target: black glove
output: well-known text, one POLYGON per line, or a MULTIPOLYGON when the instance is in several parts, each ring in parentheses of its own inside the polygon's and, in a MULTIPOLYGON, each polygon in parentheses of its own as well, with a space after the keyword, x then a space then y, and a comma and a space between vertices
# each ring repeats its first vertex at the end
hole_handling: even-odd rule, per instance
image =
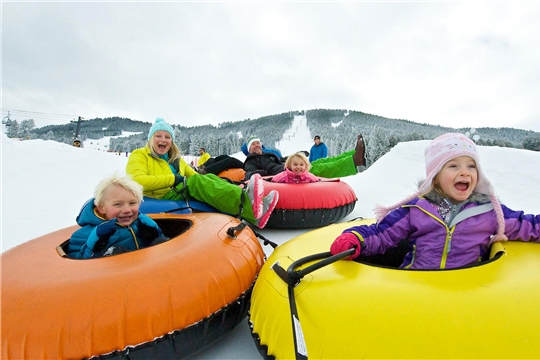
POLYGON ((184 177, 180 175, 175 174, 174 177, 175 175, 175 180, 173 184, 173 187, 175 187, 180 184, 184 182, 183 181, 184 177))
POLYGON ((115 233, 117 229, 116 222, 116 218, 115 218, 101 224, 97 226, 96 230, 96 234, 99 239, 94 245, 93 252, 96 253, 101 251, 105 248, 108 243, 110 237, 115 233))
POLYGON ((117 228, 116 225, 116 218, 109 220, 97 226, 96 231, 97 236, 101 239, 105 237, 109 238, 111 235, 115 233, 117 228))
POLYGON ((158 229, 152 224, 147 222, 147 218, 143 217, 140 217, 139 220, 138 235, 149 243, 151 241, 155 239, 160 235, 158 229))

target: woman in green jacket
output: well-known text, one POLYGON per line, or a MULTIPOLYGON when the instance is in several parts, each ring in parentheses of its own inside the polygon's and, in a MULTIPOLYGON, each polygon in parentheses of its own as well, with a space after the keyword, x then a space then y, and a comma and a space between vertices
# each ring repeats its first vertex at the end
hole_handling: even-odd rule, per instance
POLYGON ((233 215, 238 213, 242 199, 242 191, 245 191, 241 216, 247 221, 261 228, 265 226, 278 200, 279 193, 272 191, 264 198, 263 180, 258 175, 251 178, 247 187, 243 189, 224 180, 213 174, 200 175, 196 172, 181 158, 179 149, 174 142, 174 130, 164 119, 158 118, 149 130, 147 146, 133 151, 128 160, 126 167, 126 173, 131 175, 133 179, 142 185, 144 190, 144 196, 160 199, 177 200, 182 199, 184 190, 191 198, 208 204, 222 212, 233 215))

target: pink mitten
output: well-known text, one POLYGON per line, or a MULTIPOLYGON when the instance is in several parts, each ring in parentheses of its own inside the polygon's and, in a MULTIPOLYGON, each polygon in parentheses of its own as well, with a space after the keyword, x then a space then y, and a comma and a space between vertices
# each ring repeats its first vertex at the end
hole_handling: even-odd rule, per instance
POLYGON ((356 248, 356 252, 351 256, 345 259, 353 259, 359 256, 361 251, 361 245, 359 240, 357 236, 351 233, 343 233, 335 239, 331 246, 330 251, 333 255, 335 255, 352 248, 356 248))

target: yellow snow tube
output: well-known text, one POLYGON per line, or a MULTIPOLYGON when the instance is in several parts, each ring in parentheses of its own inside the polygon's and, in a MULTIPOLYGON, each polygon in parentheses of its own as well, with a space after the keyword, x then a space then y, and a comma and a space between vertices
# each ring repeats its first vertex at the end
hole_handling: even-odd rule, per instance
MULTIPOLYGON (((491 251, 491 259, 479 265, 461 269, 428 271, 404 270, 345 260, 336 261, 304 275, 294 288, 294 300, 297 310, 294 333, 297 345, 295 350, 288 285, 276 272, 278 267, 285 270, 294 262, 311 254, 327 252, 333 240, 345 229, 354 225, 369 224, 375 220, 363 220, 353 222, 336 224, 306 233, 277 247, 262 269, 253 291, 250 312, 250 323, 254 337, 261 353, 266 357, 280 359, 306 358, 319 359, 413 358, 418 359, 449 359, 540 358, 540 244, 515 241, 493 244, 491 251)), ((292 270, 296 273, 318 263, 318 259, 292 270)))

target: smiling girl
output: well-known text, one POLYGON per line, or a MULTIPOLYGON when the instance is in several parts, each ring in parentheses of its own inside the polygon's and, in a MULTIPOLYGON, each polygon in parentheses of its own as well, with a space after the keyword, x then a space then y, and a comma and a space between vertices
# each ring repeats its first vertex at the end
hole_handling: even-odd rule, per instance
POLYGON ((495 241, 514 240, 540 242, 540 215, 527 215, 520 211, 514 211, 499 203, 491 184, 481 169, 476 144, 462 134, 451 133, 436 137, 425 150, 426 179, 421 185, 418 191, 395 205, 387 207, 378 206, 375 210, 378 222, 374 225, 353 227, 346 230, 334 240, 330 250, 333 255, 355 247, 357 251, 351 256, 383 254, 389 249, 397 246, 404 239, 409 239, 409 251, 400 267, 415 269, 434 269, 455 268, 476 263, 486 258, 490 244, 495 241))
POLYGON ((144 195, 152 198, 172 200, 183 200, 186 196, 210 205, 224 213, 234 215, 241 211, 241 217, 260 228, 264 227, 277 203, 279 195, 274 189, 264 196, 263 182, 260 175, 253 176, 247 186, 243 189, 224 180, 213 174, 207 174, 203 175, 196 172, 181 158, 179 148, 174 142, 174 129, 163 118, 157 118, 155 122, 150 128, 148 135, 148 141, 145 147, 133 151, 128 160, 126 167, 126 173, 130 174, 134 180, 143 186, 144 195))
POLYGON ((295 184, 316 182, 321 181, 317 177, 309 172, 311 165, 305 154, 298 152, 289 156, 285 163, 285 170, 282 172, 277 174, 272 178, 271 182, 284 183, 290 183, 295 184))

